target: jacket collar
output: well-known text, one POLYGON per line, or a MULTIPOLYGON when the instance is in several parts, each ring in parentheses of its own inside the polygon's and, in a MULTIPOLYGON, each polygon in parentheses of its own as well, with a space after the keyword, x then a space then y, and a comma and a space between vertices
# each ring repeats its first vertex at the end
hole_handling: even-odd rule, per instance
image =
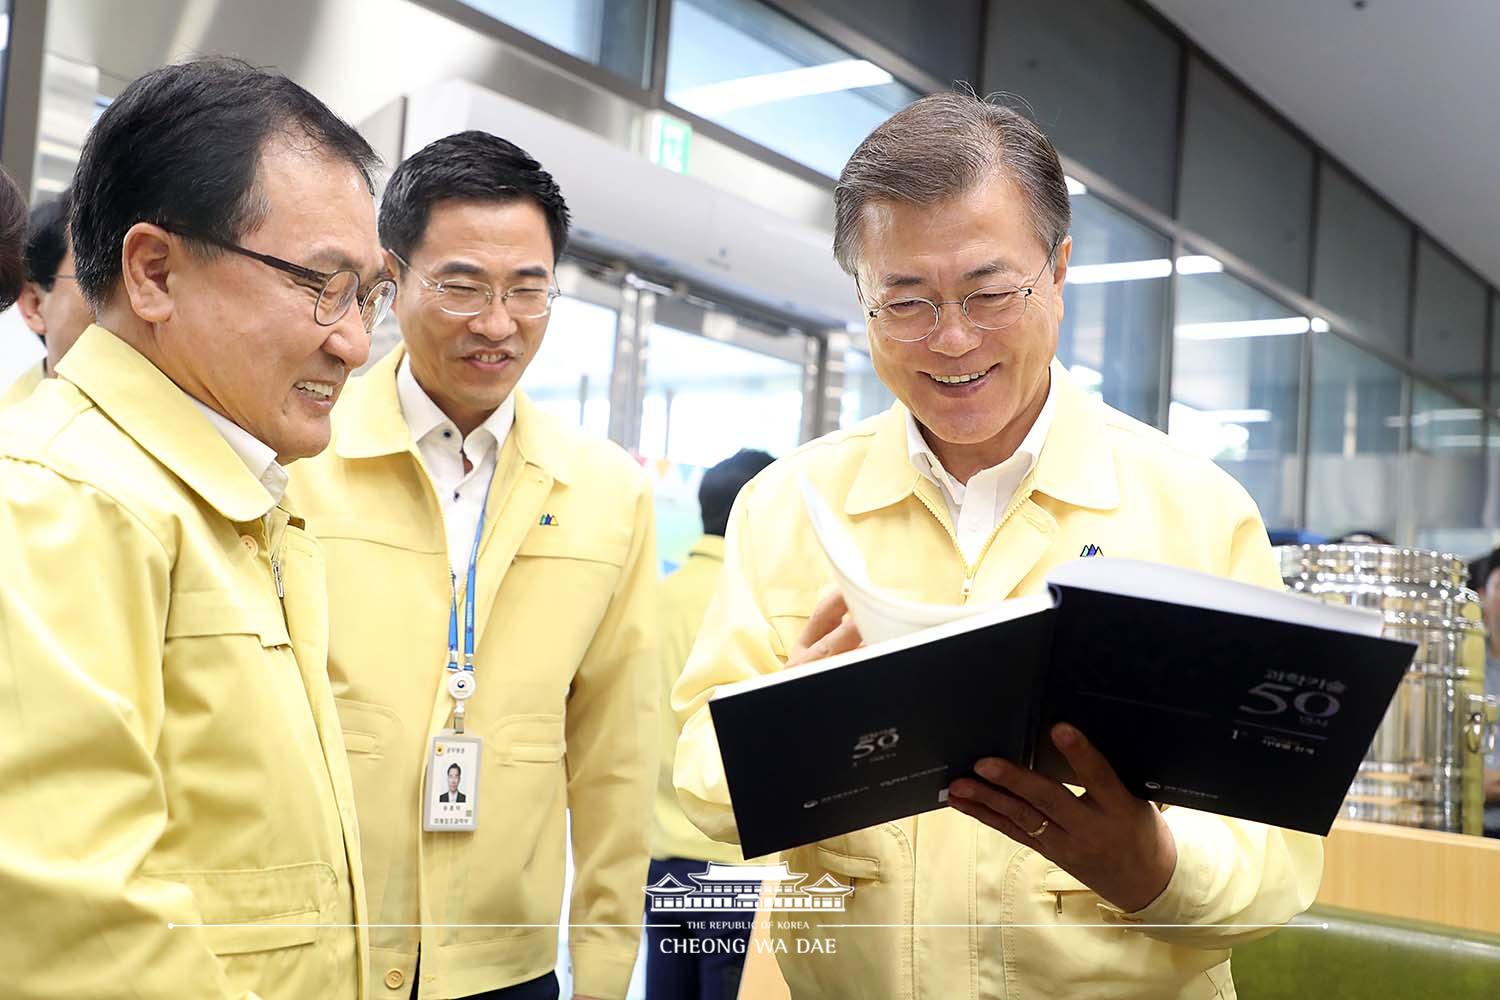
MULTIPOLYGON (((1113 453, 1107 443, 1100 404, 1078 388, 1055 358, 1051 364, 1053 412, 1051 425, 1029 478, 1032 489, 1074 506, 1105 510, 1117 507, 1120 501, 1113 453)), ((899 402, 874 420, 874 437, 846 498, 845 513, 854 516, 899 503, 914 492, 919 475, 910 461, 906 408, 899 402)))
MULTIPOLYGON (((412 432, 404 417, 397 388, 397 373, 405 353, 404 344, 399 344, 364 374, 350 381, 335 408, 335 429, 333 447, 338 458, 354 460, 387 456, 415 451, 412 432)), ((546 415, 536 408, 525 394, 518 389, 514 393, 516 408, 512 434, 523 459, 565 484, 574 480, 574 470, 569 445, 546 415)))
POLYGON ((97 323, 86 330, 58 366, 58 374, 81 390, 109 419, 218 512, 234 523, 256 521, 276 505, 271 496, 225 439, 194 405, 195 401, 139 352, 97 323))

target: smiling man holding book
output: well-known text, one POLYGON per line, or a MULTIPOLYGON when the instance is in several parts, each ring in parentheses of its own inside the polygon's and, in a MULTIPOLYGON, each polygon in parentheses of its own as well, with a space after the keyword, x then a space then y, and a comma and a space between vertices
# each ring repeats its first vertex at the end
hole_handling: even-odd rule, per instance
MULTIPOLYGON (((1057 152, 1035 125, 1009 109, 959 93, 921 99, 880 126, 852 155, 836 188, 835 256, 855 279, 877 372, 899 401, 883 415, 806 445, 746 486, 730 523, 722 583, 673 699, 683 725, 674 778, 687 814, 711 837, 734 842, 738 835, 707 703, 722 686, 850 650, 862 641, 819 551, 799 490, 804 478, 840 520, 863 554, 871 583, 912 600, 934 604, 983 603, 1044 592, 1046 573, 1083 552, 1166 563, 1271 587, 1281 584, 1261 518, 1246 492, 1213 464, 1178 451, 1161 434, 1089 398, 1054 359, 1071 248, 1069 201, 1057 152)), ((777 955, 793 996, 1163 998, 1233 997, 1228 950, 1283 923, 1312 903, 1320 881, 1323 847, 1316 836, 1176 807, 1164 810, 1130 793, 1084 732, 1061 724, 1049 734, 1083 787, 1081 794, 1027 767, 992 758, 949 787, 949 807, 797 848, 782 857, 810 882, 827 873, 855 887, 842 919, 782 927, 774 934, 836 937, 834 954, 792 946, 777 955)), ((808 705, 804 725, 818 725, 818 705, 808 705)))

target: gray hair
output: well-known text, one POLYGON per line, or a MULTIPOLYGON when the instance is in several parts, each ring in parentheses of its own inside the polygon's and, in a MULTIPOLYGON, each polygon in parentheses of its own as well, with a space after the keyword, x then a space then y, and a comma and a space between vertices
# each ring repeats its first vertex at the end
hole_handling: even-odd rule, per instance
POLYGON ((932 205, 963 194, 999 171, 1018 186, 1026 202, 1033 232, 1046 248, 1052 248, 1068 234, 1072 215, 1063 171, 1054 145, 1034 122, 1016 110, 969 93, 947 92, 922 97, 885 121, 866 137, 846 163, 835 189, 834 256, 844 271, 854 276, 861 252, 860 225, 864 207, 874 201, 893 201, 918 205, 932 205))

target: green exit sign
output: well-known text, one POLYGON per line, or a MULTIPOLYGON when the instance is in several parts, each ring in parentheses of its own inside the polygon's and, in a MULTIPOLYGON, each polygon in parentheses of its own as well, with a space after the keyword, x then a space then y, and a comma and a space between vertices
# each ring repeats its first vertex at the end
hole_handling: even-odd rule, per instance
POLYGON ((687 173, 692 133, 692 127, 685 122, 660 112, 652 116, 651 125, 650 156, 653 163, 678 173, 687 173))

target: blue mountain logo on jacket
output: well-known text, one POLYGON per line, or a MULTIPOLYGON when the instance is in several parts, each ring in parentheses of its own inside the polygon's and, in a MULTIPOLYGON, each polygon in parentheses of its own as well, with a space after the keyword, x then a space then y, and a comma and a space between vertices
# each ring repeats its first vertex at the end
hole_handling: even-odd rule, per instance
POLYGON ((558 526, 560 522, 555 515, 549 513, 541 515, 539 522, 539 526, 558 526))
POLYGON ((1099 557, 1104 555, 1103 549, 1099 546, 1092 543, 1084 545, 1080 553, 1079 558, 1099 557))

